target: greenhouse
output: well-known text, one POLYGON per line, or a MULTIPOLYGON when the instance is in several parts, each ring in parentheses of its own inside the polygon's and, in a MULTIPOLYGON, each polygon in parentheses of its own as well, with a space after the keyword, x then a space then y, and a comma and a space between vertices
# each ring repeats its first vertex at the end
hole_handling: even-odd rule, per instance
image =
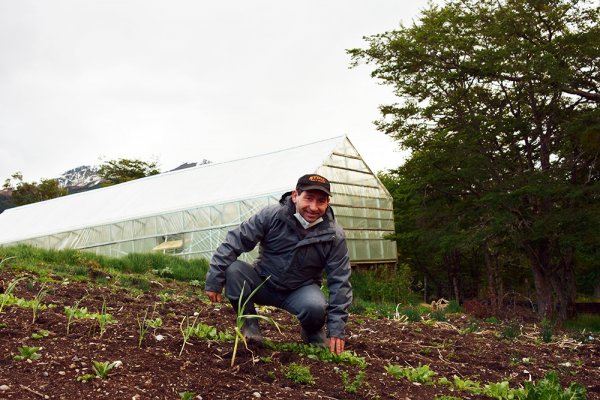
MULTIPOLYGON (((278 202, 282 194, 292 190, 298 178, 307 173, 321 174, 331 180, 331 204, 337 220, 346 232, 352 264, 395 264, 397 259, 395 242, 383 237, 394 232, 392 197, 363 160, 346 135, 270 153, 224 162, 206 164, 191 168, 173 171, 103 188, 9 209, 0 214, 0 245, 28 244, 49 249, 78 249, 110 256, 121 256, 134 252, 160 251, 187 258, 200 257, 209 258, 224 238, 227 232, 265 206, 278 202)), ((248 262, 256 256, 256 251, 243 256, 248 262)))

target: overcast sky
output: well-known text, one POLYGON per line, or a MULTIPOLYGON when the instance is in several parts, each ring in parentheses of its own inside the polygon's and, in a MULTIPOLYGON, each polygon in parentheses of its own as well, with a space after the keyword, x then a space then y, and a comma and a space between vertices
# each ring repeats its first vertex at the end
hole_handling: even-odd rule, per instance
POLYGON ((207 159, 215 163, 258 154, 346 134, 374 171, 396 167, 404 160, 395 143, 374 128, 373 121, 379 117, 378 105, 394 101, 390 87, 380 86, 370 75, 369 66, 351 69, 346 49, 366 46, 363 37, 411 24, 427 4, 425 0, 307 0, 303 1, 267 0, 204 1, 196 0, 96 0, 0 0, 0 181, 21 170, 26 181, 52 178, 73 167, 119 158, 134 158, 158 162, 161 170, 169 170, 182 163, 207 159))

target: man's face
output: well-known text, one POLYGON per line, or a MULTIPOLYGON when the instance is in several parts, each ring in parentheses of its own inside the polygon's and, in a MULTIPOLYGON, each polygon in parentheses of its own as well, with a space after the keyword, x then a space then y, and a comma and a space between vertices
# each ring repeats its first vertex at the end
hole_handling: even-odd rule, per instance
POLYGON ((324 215, 329 203, 329 196, 325 193, 319 190, 307 190, 299 194, 295 191, 292 192, 292 200, 296 206, 296 210, 307 222, 312 223, 324 215))

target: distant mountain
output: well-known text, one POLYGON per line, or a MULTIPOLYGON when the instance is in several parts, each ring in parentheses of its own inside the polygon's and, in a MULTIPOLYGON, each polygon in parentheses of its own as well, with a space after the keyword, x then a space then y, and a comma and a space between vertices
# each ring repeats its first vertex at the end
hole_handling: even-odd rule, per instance
MULTIPOLYGON (((102 187, 102 179, 98 174, 99 166, 82 165, 67 171, 55 179, 57 179, 60 186, 67 189, 68 193, 72 194, 95 189, 102 187)), ((0 213, 7 209, 16 206, 12 201, 10 191, 0 189, 0 213)), ((186 162, 167 172, 169 172, 212 163, 208 160, 204 159, 199 162, 186 162)))
POLYGON ((60 186, 66 188, 71 193, 75 193, 94 189, 100 187, 103 179, 97 174, 99 166, 92 166, 84 165, 64 172, 61 176, 57 178, 60 186))

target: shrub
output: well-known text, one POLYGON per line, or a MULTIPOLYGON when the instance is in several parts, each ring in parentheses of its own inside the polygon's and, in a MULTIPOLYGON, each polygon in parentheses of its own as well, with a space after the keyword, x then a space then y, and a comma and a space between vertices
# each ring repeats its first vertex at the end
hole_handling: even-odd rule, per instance
POLYGON ((515 339, 520 336, 520 329, 518 324, 514 321, 510 321, 506 326, 504 326, 500 334, 502 338, 508 339, 511 340, 515 339))
POLYGON ((358 270, 352 272, 351 281, 355 297, 368 301, 398 304, 399 303, 408 303, 413 295, 410 286, 412 282, 412 273, 408 265, 402 264, 394 268, 383 266, 379 266, 374 269, 358 270))

